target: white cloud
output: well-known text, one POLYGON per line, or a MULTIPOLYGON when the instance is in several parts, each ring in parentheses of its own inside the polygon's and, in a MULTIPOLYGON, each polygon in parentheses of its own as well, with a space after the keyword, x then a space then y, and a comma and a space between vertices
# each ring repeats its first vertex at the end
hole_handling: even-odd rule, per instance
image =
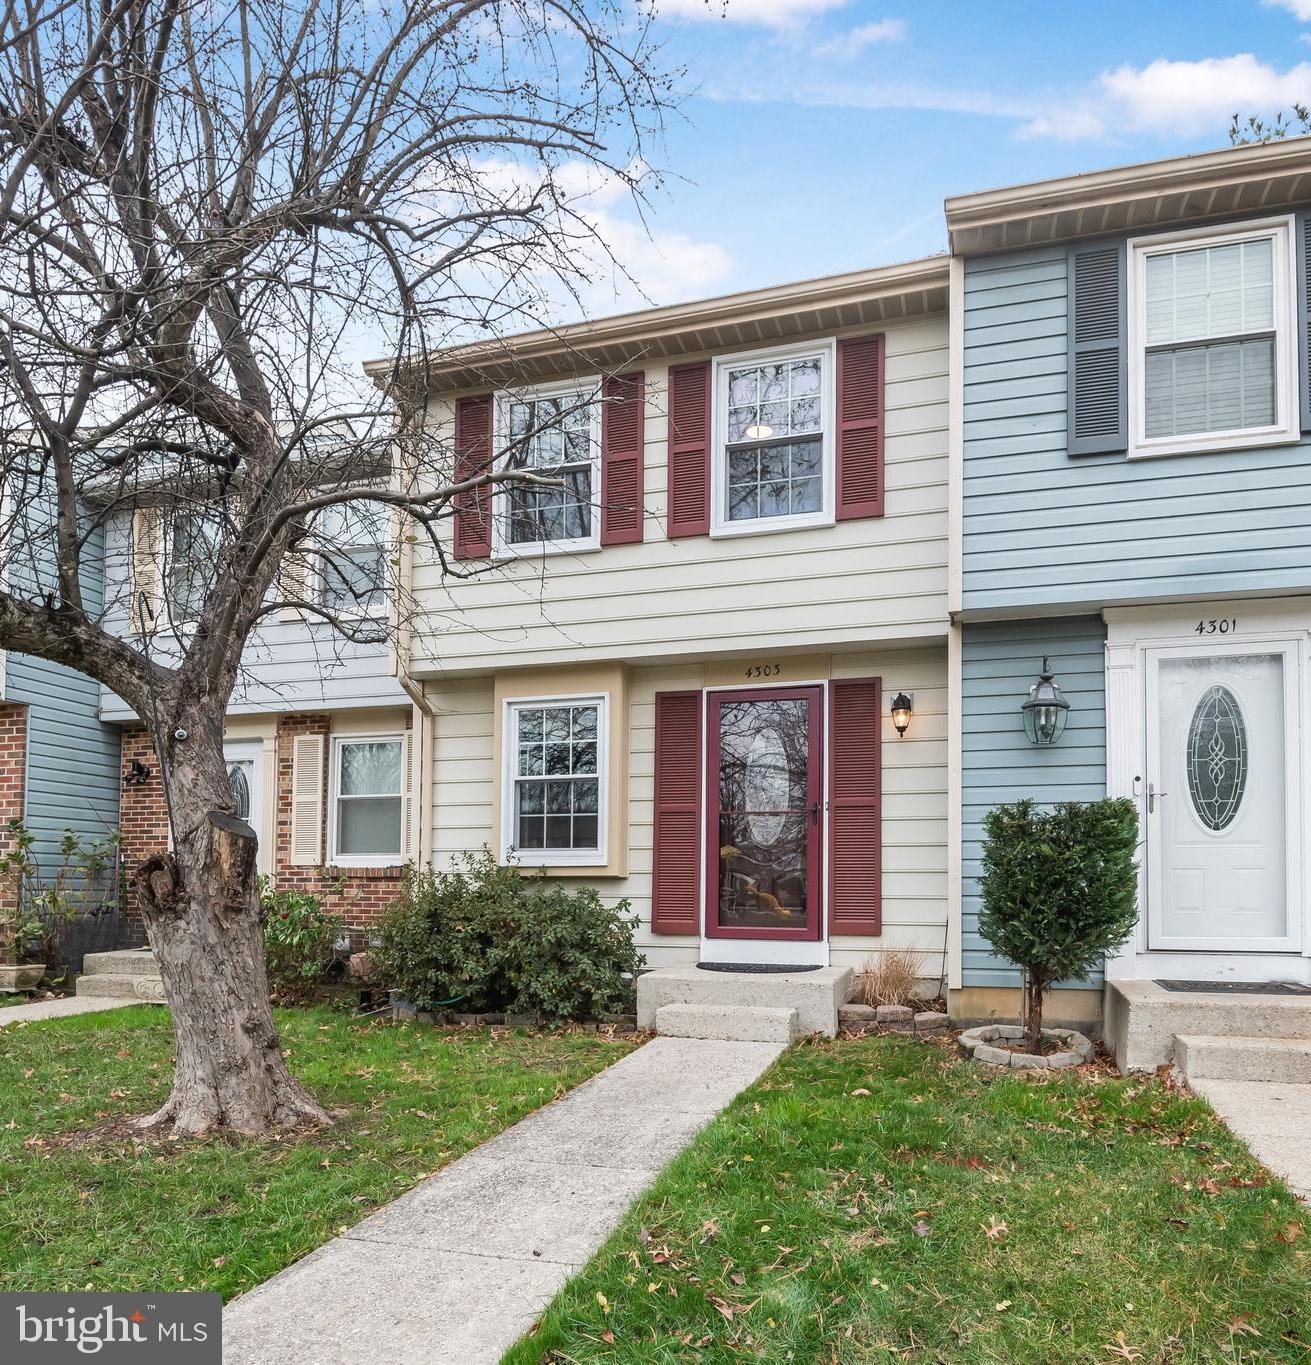
POLYGON ((655 11, 663 17, 677 17, 689 19, 716 20, 782 29, 796 27, 814 16, 846 5, 850 0, 654 0, 655 11))
POLYGON ((1311 22, 1311 0, 1262 0, 1266 8, 1281 8, 1286 10, 1301 22, 1311 22))
MULTIPOLYGON (((1271 113, 1297 102, 1311 102, 1311 62, 1298 63, 1282 71, 1246 52, 1227 57, 1187 61, 1157 60, 1142 68, 1127 65, 1102 73, 1091 96, 1049 108, 1032 117, 1019 131, 1023 137, 1072 140, 1128 132, 1154 131, 1166 137, 1193 136, 1210 131, 1222 132, 1233 114, 1271 113)), ((1296 0, 1310 11, 1311 0, 1296 0)))
POLYGON ((902 18, 888 18, 859 25, 816 45, 813 51, 815 56, 823 58, 853 58, 873 45, 903 41, 907 35, 907 24, 902 18))

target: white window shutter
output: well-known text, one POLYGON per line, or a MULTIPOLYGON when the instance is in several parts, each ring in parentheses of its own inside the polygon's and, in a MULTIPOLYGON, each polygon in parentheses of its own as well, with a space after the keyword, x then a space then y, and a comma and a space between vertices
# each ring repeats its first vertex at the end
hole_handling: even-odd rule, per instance
POLYGON ((323 860, 322 851, 325 736, 312 734, 296 736, 293 740, 292 767, 290 863, 294 865, 320 865, 323 860))
POLYGON ((418 854, 414 815, 416 804, 414 791, 416 772, 418 768, 414 730, 408 730, 402 737, 402 827, 401 836, 402 860, 415 861, 418 854))
MULTIPOLYGON (((279 567, 276 591, 278 597, 287 602, 305 600, 311 588, 309 561, 304 554, 290 550, 284 557, 279 567)), ((277 615, 281 621, 298 621, 304 616, 300 607, 284 605, 277 615)))
POLYGON ((163 517, 160 508, 138 507, 132 513, 129 575, 130 597, 129 615, 131 627, 136 633, 147 634, 154 631, 162 599, 163 517))

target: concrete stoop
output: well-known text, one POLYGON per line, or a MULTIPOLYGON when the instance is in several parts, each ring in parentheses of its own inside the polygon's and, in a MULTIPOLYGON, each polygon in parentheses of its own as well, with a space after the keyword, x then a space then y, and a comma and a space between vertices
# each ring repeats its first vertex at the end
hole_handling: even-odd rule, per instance
POLYGON ((1105 995, 1104 1036, 1123 1071, 1149 1071, 1176 1061, 1176 1039, 1246 1040, 1250 1043, 1267 1043, 1273 1040, 1311 1043, 1311 996, 1169 991, 1150 980, 1108 981, 1105 995))
POLYGON ((838 1031, 838 1008, 845 1003, 851 991, 853 974, 850 968, 829 966, 810 971, 771 973, 747 973, 707 971, 691 966, 658 969, 642 974, 637 980, 637 1014, 639 1027, 677 1036, 787 1042, 793 1037, 818 1033, 832 1038, 838 1031), (736 1032, 741 1029, 766 1030, 759 1032, 736 1032), (674 1006, 685 1007, 666 1014, 674 1006))
POLYGON ((676 1037, 741 1041, 790 1043, 796 1035, 798 1016, 795 1008, 777 1008, 757 1006, 694 1004, 667 1004, 656 1010, 656 1032, 661 1035, 676 1037))
POLYGON ((1311 1083, 1311 1040, 1298 1038, 1212 1035, 1178 1035, 1175 1040, 1175 1064, 1188 1082, 1204 1079, 1300 1084, 1311 1083))
POLYGON ((90 953, 85 956, 83 972, 77 979, 76 992, 77 997, 135 999, 145 1002, 162 1003, 165 998, 158 964, 149 948, 90 953))

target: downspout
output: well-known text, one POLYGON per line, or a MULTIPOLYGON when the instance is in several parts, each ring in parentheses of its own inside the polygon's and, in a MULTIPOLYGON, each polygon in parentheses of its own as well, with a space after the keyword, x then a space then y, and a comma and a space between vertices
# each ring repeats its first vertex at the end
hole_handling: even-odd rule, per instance
POLYGON ((949 262, 948 341, 949 388, 948 393, 948 568, 947 789, 947 837, 948 845, 946 969, 949 1002, 963 987, 963 850, 962 846, 963 674, 963 629, 960 619, 963 602, 963 425, 965 264, 963 258, 953 255, 949 262))

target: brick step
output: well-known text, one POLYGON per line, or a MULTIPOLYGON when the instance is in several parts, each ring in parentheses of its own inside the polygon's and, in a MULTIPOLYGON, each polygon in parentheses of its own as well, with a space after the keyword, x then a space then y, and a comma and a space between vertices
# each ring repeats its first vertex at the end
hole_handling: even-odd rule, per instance
POLYGON ((121 998, 162 1003, 165 999, 161 977, 157 974, 98 973, 93 975, 81 975, 77 981, 75 995, 80 998, 121 998))
POLYGON ((1206 1079, 1288 1083, 1311 1083, 1311 1040, 1300 1038, 1192 1034, 1176 1036, 1174 1061, 1187 1080, 1206 1079))
POLYGON ((119 950, 85 954, 83 970, 84 975, 108 975, 159 976, 158 962, 149 948, 119 950))
POLYGON ((656 1034, 677 1037, 742 1041, 777 1042, 789 1043, 797 1035, 799 1024, 796 1008, 676 1003, 660 1006, 655 1013, 656 1034))

